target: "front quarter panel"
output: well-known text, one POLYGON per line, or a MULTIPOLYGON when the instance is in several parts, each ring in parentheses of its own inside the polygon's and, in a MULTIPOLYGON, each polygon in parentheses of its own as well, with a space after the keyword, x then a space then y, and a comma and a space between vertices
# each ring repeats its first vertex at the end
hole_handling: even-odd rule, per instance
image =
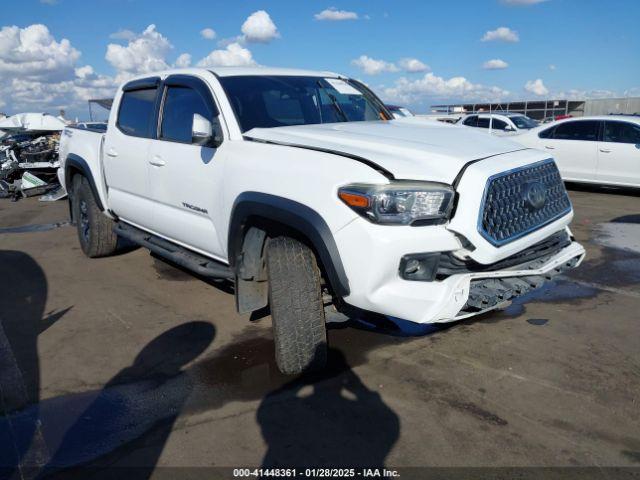
POLYGON ((355 219, 360 217, 340 200, 337 195, 338 188, 349 183, 359 182, 384 184, 389 182, 385 177, 370 167, 351 159, 337 155, 300 148, 275 145, 242 140, 228 142, 225 156, 224 209, 229 214, 220 219, 225 224, 220 227, 222 245, 228 245, 228 234, 231 211, 238 197, 245 192, 258 192, 280 197, 303 204, 318 213, 326 223, 333 234, 355 219))

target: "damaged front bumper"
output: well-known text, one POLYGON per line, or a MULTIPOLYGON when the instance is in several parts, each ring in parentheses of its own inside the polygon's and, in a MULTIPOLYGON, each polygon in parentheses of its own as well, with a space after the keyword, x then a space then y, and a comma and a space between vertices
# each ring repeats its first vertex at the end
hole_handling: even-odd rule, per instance
POLYGON ((542 286, 544 282, 568 270, 576 267, 583 261, 585 254, 584 248, 578 243, 570 240, 561 250, 549 255, 545 255, 501 270, 474 272, 452 275, 443 282, 447 284, 449 295, 449 300, 431 322, 445 322, 456 321, 493 310, 508 306, 512 300, 542 286))

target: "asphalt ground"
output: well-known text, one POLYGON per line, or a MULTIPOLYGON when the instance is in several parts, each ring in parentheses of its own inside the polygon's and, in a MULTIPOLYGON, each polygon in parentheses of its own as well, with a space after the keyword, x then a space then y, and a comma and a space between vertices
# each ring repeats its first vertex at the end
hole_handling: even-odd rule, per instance
POLYGON ((571 188, 570 195, 576 211, 572 231, 588 251, 584 265, 515 303, 510 308, 439 328, 358 318, 330 328, 330 365, 325 374, 295 378, 282 376, 275 366, 269 316, 236 314, 231 284, 204 282, 151 256, 143 248, 109 258, 91 260, 82 256, 74 228, 67 224, 67 202, 40 203, 35 199, 0 201, 0 411, 0 476, 29 478, 45 473, 58 478, 73 472, 86 479, 107 467, 135 467, 124 478, 160 477, 166 471, 174 479, 193 467, 207 478, 233 475, 226 467, 385 466, 421 476, 421 467, 590 467, 586 472, 608 472, 607 467, 640 467, 640 194, 629 191, 571 188))

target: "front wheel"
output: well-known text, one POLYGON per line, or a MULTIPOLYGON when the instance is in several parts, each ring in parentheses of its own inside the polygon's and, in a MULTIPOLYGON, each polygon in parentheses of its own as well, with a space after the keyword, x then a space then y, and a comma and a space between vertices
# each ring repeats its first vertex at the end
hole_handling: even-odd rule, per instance
POLYGON ((114 222, 100 211, 88 181, 84 176, 76 175, 73 179, 72 204, 74 219, 76 223, 79 242, 82 250, 85 255, 91 258, 101 257, 111 255, 116 251, 118 238, 113 231, 114 222))
POLYGON ((274 334, 276 362, 282 373, 293 374, 321 369, 325 366, 327 357, 327 339, 319 269, 313 251, 304 244, 292 238, 283 236, 269 239, 266 250, 266 260, 269 284, 269 298, 274 334))

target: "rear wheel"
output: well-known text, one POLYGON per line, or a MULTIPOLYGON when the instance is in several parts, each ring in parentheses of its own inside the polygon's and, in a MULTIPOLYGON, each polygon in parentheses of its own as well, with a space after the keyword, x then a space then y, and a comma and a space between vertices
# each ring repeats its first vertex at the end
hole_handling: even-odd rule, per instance
POLYGON ((269 285, 269 299, 273 325, 276 361, 280 370, 286 374, 296 374, 305 371, 319 370, 325 366, 327 355, 327 338, 321 288, 320 273, 314 253, 310 248, 293 238, 283 236, 269 239, 266 250, 266 257, 269 285))
POLYGON ((76 223, 79 242, 82 250, 88 257, 93 258, 111 255, 116 251, 118 238, 113 229, 115 222, 102 213, 98 206, 88 181, 84 176, 76 175, 73 180, 73 195, 72 200, 73 216, 76 223))

